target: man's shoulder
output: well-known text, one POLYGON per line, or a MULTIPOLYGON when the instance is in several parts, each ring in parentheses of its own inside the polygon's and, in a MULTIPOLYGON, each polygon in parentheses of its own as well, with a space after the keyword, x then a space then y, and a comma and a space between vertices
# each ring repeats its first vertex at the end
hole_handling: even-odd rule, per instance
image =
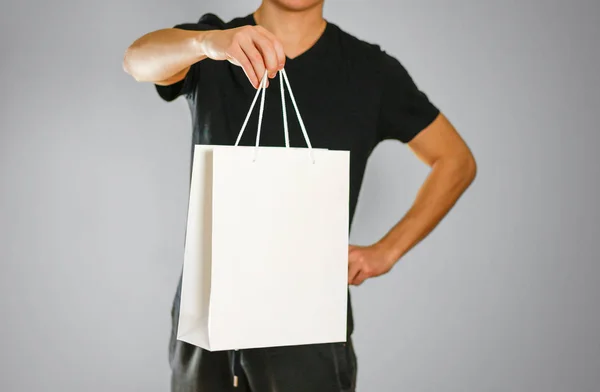
POLYGON ((235 28, 248 25, 253 25, 254 23, 253 17, 250 13, 249 15, 236 17, 232 19, 226 23, 227 28, 235 28))
POLYGON ((350 48, 362 55, 367 54, 380 54, 382 50, 381 49, 380 45, 360 38, 353 34, 340 27, 336 24, 329 22, 332 26, 338 33, 339 41, 340 45, 350 48))
POLYGON ((213 13, 205 13, 199 18, 197 23, 201 25, 206 25, 211 26, 217 29, 227 29, 239 27, 252 24, 252 19, 250 15, 236 17, 226 22, 219 16, 213 13))

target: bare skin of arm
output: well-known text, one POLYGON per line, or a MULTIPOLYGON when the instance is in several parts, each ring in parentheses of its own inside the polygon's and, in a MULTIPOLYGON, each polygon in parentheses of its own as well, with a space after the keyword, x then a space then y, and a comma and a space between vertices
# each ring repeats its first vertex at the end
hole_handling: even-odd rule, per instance
POLYGON ((151 82, 159 84, 172 84, 184 78, 191 65, 208 57, 202 52, 201 43, 206 31, 190 31, 173 28, 169 28, 151 32, 140 37, 129 46, 125 54, 123 64, 124 70, 140 82, 151 82))
POLYGON ((192 31, 174 28, 163 29, 151 32, 139 38, 130 45, 125 54, 123 64, 124 70, 140 82, 151 82, 161 85, 170 85, 183 79, 193 64, 208 58, 215 60, 227 60, 234 64, 242 67, 253 86, 257 88, 263 75, 267 69, 270 78, 275 77, 277 71, 283 68, 286 59, 282 44, 274 35, 261 26, 245 26, 226 30, 192 31))
POLYGON ((412 206, 402 219, 378 242, 369 246, 349 246, 349 284, 360 285, 367 279, 387 273, 395 264, 400 259, 431 232, 449 212, 476 177, 476 163, 471 151, 453 126, 443 114, 439 114, 431 124, 408 143, 409 147, 417 157, 432 169, 421 187, 412 206))

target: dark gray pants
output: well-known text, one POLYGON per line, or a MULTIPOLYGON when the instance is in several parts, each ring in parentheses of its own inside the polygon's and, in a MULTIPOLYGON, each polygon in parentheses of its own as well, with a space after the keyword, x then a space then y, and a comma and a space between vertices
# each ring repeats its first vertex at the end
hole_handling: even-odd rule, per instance
POLYGON ((355 392, 357 365, 356 357, 350 336, 353 325, 351 313, 349 311, 349 335, 346 343, 335 343, 239 350, 242 370, 239 375, 239 383, 237 388, 233 388, 233 374, 232 351, 224 351, 210 352, 176 339, 178 322, 181 285, 180 281, 173 304, 171 315, 172 319, 172 329, 169 348, 169 359, 172 372, 171 381, 171 392, 355 392))

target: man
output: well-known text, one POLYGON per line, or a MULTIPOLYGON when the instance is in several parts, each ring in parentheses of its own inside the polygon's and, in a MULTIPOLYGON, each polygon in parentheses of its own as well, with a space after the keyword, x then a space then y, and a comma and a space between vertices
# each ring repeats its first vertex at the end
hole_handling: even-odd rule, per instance
MULTIPOLYGON (((349 246, 348 283, 358 286, 367 279, 384 274, 439 223, 475 178, 475 161, 468 147, 447 119, 417 87, 402 64, 376 46, 357 39, 323 18, 323 0, 264 0, 253 14, 224 23, 216 15, 206 14, 196 23, 183 24, 149 33, 136 40, 127 50, 123 68, 138 81, 155 83, 158 94, 165 100, 171 101, 182 95, 187 98, 193 118, 193 144, 233 144, 256 89, 266 70, 272 80, 284 66, 293 87, 295 96, 314 147, 351 151, 350 194, 350 220, 354 213, 368 157, 378 143, 389 138, 404 142, 431 170, 408 213, 378 242, 370 246, 349 246)), ((239 391, 268 392, 326 392, 355 390, 357 365, 352 343, 353 319, 349 302, 347 343, 340 343, 242 350, 239 391)), ((170 342, 171 386, 173 392, 218 392, 232 390, 232 352, 208 352, 176 339, 180 285, 172 309, 173 329, 170 342)), ((261 145, 284 146, 279 88, 266 90, 269 111, 265 111, 261 136, 261 145)), ((304 147, 301 131, 295 121, 290 121, 290 146, 304 147)), ((240 145, 253 145, 253 132, 249 127, 240 145)))

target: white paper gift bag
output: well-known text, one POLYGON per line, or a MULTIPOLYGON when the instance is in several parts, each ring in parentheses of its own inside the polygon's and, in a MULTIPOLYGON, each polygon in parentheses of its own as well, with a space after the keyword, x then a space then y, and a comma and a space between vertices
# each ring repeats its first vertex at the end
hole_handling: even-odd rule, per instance
POLYGON ((178 333, 178 339, 211 351, 346 341, 349 202, 349 152, 312 148, 286 75, 283 69, 279 74, 283 106, 283 125, 287 147, 259 147, 262 116, 264 107, 266 74, 257 92, 234 146, 196 145, 193 160, 185 246, 178 333), (307 143, 307 148, 290 148, 285 111, 284 80, 307 143), (256 146, 237 146, 260 93, 261 98, 256 146))

